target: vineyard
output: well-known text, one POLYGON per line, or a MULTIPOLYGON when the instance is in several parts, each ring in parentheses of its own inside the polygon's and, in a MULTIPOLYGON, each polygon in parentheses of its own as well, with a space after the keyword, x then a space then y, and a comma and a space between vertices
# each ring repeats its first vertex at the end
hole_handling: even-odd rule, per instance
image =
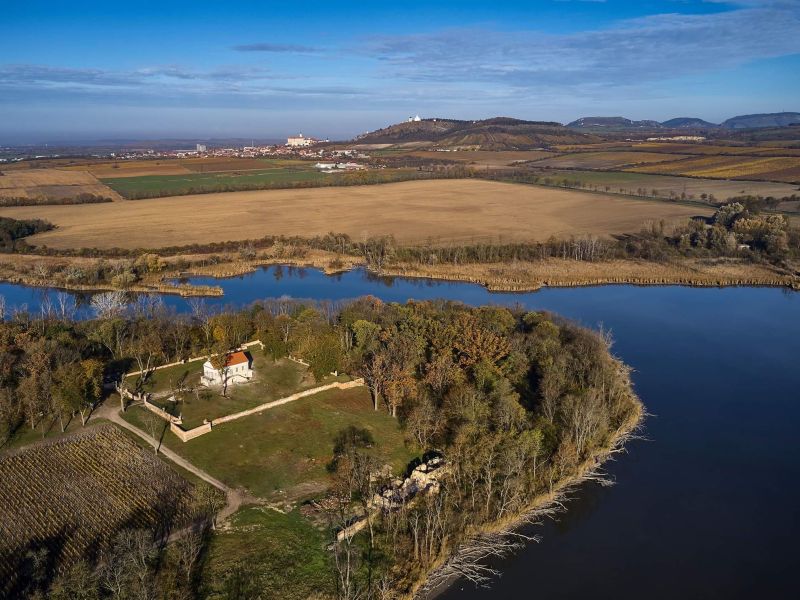
POLYGON ((126 528, 146 528, 154 530, 154 539, 186 523, 190 519, 193 486, 153 455, 139 447, 113 426, 101 426, 66 439, 0 456, 0 597, 14 597, 15 578, 21 573, 27 552, 47 549, 49 562, 58 570, 82 558, 95 558, 115 533, 126 528))
POLYGON ((671 162, 652 164, 626 169, 631 172, 699 177, 734 179, 738 178, 747 179, 756 179, 791 182, 800 182, 800 157, 758 157, 716 156, 704 156, 671 162))

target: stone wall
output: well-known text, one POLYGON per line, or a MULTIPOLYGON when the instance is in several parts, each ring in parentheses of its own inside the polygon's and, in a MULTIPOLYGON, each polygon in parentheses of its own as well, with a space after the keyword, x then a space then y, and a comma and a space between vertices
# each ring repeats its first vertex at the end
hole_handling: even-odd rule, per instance
POLYGON ((205 434, 211 431, 212 427, 211 423, 206 423, 187 431, 183 429, 175 423, 170 423, 170 429, 181 441, 185 442, 205 434))
POLYGON ((337 389, 344 390, 366 385, 361 377, 345 383, 337 382, 302 391, 286 397, 267 403, 258 406, 248 410, 222 417, 213 421, 187 431, 182 429, 173 422, 170 426, 171 431, 177 435, 184 442, 207 433, 211 431, 213 426, 239 419, 248 416, 309 396, 314 395, 332 389, 337 389))
POLYGON ((142 397, 144 407, 170 423, 181 424, 183 419, 179 416, 174 416, 157 406, 153 404, 148 401, 147 396, 142 397))

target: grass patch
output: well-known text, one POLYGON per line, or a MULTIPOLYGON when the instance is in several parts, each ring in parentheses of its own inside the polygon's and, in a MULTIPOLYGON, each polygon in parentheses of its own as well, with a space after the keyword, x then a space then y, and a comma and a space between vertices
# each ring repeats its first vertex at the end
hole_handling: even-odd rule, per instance
MULTIPOLYGON (((191 387, 198 385, 203 369, 204 359, 153 371, 149 376, 143 387, 145 391, 153 393, 170 391, 178 386, 191 387)), ((135 387, 137 381, 139 376, 135 375, 127 378, 126 383, 131 387, 135 387)))
MULTIPOLYGON (((343 428, 352 425, 368 429, 376 442, 373 451, 380 460, 391 465, 399 473, 416 454, 406 446, 398 422, 382 410, 374 411, 368 391, 364 387, 347 390, 332 390, 315 395, 222 425, 205 435, 184 443, 168 431, 164 433, 164 444, 213 476, 234 487, 240 486, 261 497, 291 501, 315 496, 327 487, 330 478, 325 468, 332 455, 334 437, 343 428)), ((132 407, 122 415, 126 420, 149 432, 141 407, 132 407)))
POLYGON ((344 382, 350 379, 347 375, 329 376, 318 382, 304 365, 285 359, 275 361, 260 354, 253 354, 254 379, 250 382, 231 385, 227 389, 228 397, 221 396, 221 388, 207 388, 199 384, 203 361, 156 371, 145 386, 146 391, 160 392, 169 391, 176 381, 182 381, 193 390, 180 394, 180 402, 176 403, 163 398, 154 399, 153 403, 173 414, 182 416, 184 429, 189 429, 199 426, 206 420, 213 420, 258 406, 290 395, 300 391, 339 381, 344 382))
POLYGON ((265 507, 244 508, 233 516, 231 529, 214 534, 210 545, 207 563, 203 569, 204 581, 208 597, 215 598, 225 597, 225 580, 238 569, 252 577, 250 585, 259 592, 259 598, 297 600, 318 596, 328 596, 334 593, 329 556, 325 549, 326 536, 295 510, 287 515, 265 507))

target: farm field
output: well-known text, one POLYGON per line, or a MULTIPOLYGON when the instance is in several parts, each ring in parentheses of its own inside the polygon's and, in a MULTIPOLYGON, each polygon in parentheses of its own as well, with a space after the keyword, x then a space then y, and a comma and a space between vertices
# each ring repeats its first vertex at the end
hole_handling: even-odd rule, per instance
POLYGON ((57 229, 28 238, 31 243, 60 248, 97 247, 153 248, 196 243, 259 238, 266 235, 313 236, 336 232, 346 233, 359 240, 365 236, 393 235, 403 244, 543 240, 549 237, 589 234, 606 235, 636 231, 648 220, 670 220, 711 213, 710 209, 609 195, 469 179, 418 181, 369 186, 259 191, 197 195, 82 206, 15 207, 4 210, 4 215, 13 218, 44 218, 55 224, 57 229))
POLYGON ((611 151, 624 152, 648 152, 668 154, 707 155, 712 156, 800 156, 800 148, 786 148, 777 143, 773 145, 729 145, 702 143, 655 141, 628 142, 613 141, 594 144, 562 145, 553 147, 557 151, 566 153, 579 152, 611 151))
POLYGON ((308 161, 286 159, 206 157, 208 158, 180 158, 168 159, 104 161, 70 165, 68 169, 86 171, 99 178, 111 178, 134 177, 157 175, 179 175, 183 174, 265 169, 269 168, 310 166, 308 161))
POLYGON ((534 151, 452 151, 448 152, 424 151, 411 152, 407 154, 422 158, 451 160, 465 163, 472 166, 496 168, 510 167, 516 163, 539 160, 543 158, 553 157, 554 153, 547 151, 534 151))
POLYGON ((2 165, 0 179, 0 198, 44 198, 56 200, 75 197, 81 194, 92 194, 119 200, 119 195, 101 182, 88 172, 58 169, 14 169, 8 170, 2 165))
POLYGON ((634 193, 638 187, 650 191, 654 189, 666 197, 672 192, 679 196, 684 193, 699 200, 701 193, 712 194, 719 200, 726 200, 733 197, 745 195, 756 195, 782 197, 798 194, 797 186, 786 183, 740 180, 707 179, 642 173, 627 171, 608 171, 554 170, 541 172, 543 176, 555 179, 564 178, 580 181, 590 185, 596 185, 602 190, 606 185, 611 192, 634 193))
POLYGON ((666 153, 678 153, 704 155, 710 155, 763 156, 800 156, 800 149, 785 148, 764 146, 734 146, 699 144, 683 143, 649 142, 642 142, 631 145, 631 150, 640 151, 648 151, 666 153))
POLYGON ((139 197, 164 196, 200 192, 208 190, 223 191, 234 186, 265 186, 283 184, 321 181, 332 176, 318 171, 309 163, 305 163, 300 167, 279 167, 267 169, 202 173, 187 170, 185 174, 159 175, 145 175, 132 177, 104 178, 102 182, 126 198, 135 199, 139 197))
POLYGON ((146 527, 162 533, 184 523, 189 515, 192 486, 150 452, 143 450, 113 426, 98 426, 74 436, 0 456, 0 579, 5 597, 15 597, 14 586, 27 550, 47 546, 58 566, 67 566, 91 549, 98 550, 121 528, 146 527))
POLYGON ((687 159, 669 163, 663 163, 634 167, 626 170, 649 173, 679 175, 697 177, 736 179, 761 179, 794 183, 800 182, 800 157, 765 157, 761 158, 747 157, 717 156, 708 156, 687 159))
MULTIPOLYGON (((169 432, 164 435, 164 444, 194 464, 227 484, 235 487, 242 486, 255 495, 276 500, 295 500, 309 497, 325 489, 330 479, 325 465, 331 460, 335 434, 350 425, 368 429, 375 440, 373 451, 382 461, 390 464, 399 472, 416 454, 406 447, 398 422, 384 410, 374 411, 368 389, 361 387, 347 390, 332 390, 304 398, 234 421, 220 425, 209 433, 185 443, 169 432)), ((145 409, 133 406, 122 415, 125 419, 144 429, 142 417, 145 409)))
POLYGON ((604 151, 602 152, 583 152, 564 155, 545 159, 536 162, 535 166, 545 166, 557 168, 606 169, 614 169, 650 163, 658 163, 688 158, 688 155, 644 152, 604 151))

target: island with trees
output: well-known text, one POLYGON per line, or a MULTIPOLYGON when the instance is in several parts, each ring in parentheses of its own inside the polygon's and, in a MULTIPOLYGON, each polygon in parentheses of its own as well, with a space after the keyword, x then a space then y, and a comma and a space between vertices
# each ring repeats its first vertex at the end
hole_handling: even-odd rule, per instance
POLYGON ((95 319, 76 321, 55 315, 36 318, 20 312, 0 324, 0 433, 0 498, 29 498, 28 504, 5 500, 0 509, 0 570, 6 574, 3 593, 18 598, 283 598, 401 598, 423 595, 460 575, 481 584, 492 576, 483 559, 513 551, 524 539, 514 528, 547 512, 575 483, 598 476, 598 466, 637 430, 644 411, 631 386, 628 368, 611 354, 609 338, 552 315, 493 306, 475 307, 447 301, 388 304, 369 297, 343 304, 278 301, 261 302, 239 312, 210 312, 199 303, 192 314, 173 315, 159 302, 143 298, 129 306, 110 306, 95 319), (263 414, 218 426, 211 435, 186 442, 146 425, 146 410, 137 402, 122 402, 110 391, 123 373, 142 364, 145 370, 251 340, 260 339, 257 358, 275 365, 275 385, 287 385, 290 377, 321 379, 333 371, 363 378, 364 386, 314 395, 263 414), (289 354, 313 366, 306 373, 279 366, 289 354), (97 475, 84 486, 78 473, 88 468, 97 475), (53 496, 52 487, 72 491, 53 496), (26 474, 25 464, 40 465, 26 474))

